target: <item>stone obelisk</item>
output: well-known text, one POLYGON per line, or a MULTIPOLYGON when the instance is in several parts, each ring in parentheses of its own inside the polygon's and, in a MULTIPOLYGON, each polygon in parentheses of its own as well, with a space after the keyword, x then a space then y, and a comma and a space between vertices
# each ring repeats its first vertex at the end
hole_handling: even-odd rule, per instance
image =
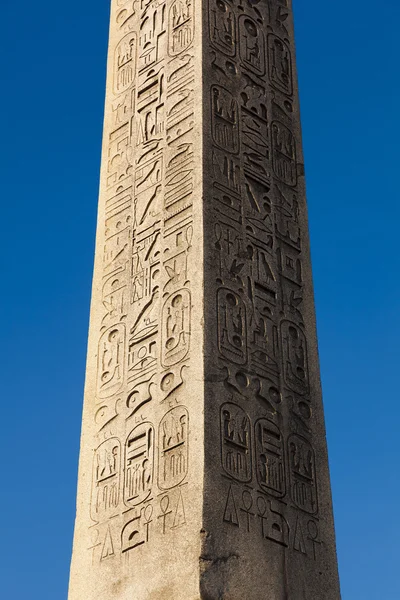
POLYGON ((315 326, 293 34, 291 0, 112 0, 101 183, 81 447, 77 511, 69 600, 336 600, 340 599, 315 326))

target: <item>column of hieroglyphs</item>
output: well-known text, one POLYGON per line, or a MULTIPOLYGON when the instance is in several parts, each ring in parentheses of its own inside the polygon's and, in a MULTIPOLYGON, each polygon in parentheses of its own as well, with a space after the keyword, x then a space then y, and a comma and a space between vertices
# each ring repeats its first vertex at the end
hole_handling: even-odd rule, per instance
POLYGON ((198 575, 192 564, 200 552, 200 544, 188 543, 200 532, 202 499, 200 475, 190 486, 191 476, 202 471, 202 452, 197 450, 195 440, 189 444, 189 435, 198 430, 200 441, 203 422, 201 384, 186 384, 192 378, 198 381, 202 378, 201 320, 202 313, 201 210, 193 223, 193 199, 200 196, 199 176, 200 154, 200 117, 195 125, 194 0, 145 0, 133 1, 114 0, 112 7, 102 174, 95 270, 82 442, 78 510, 69 599, 132 599, 132 585, 136 591, 135 598, 153 598, 148 589, 160 589, 160 598, 188 599, 187 594, 198 587, 198 575), (165 573, 175 552, 181 558, 180 573, 168 582, 165 573), (96 354, 96 383, 90 379, 96 354), (192 312, 193 287, 199 301, 192 312), (197 318, 199 338, 192 318, 197 318), (181 590, 181 577, 185 578, 185 587, 181 590), (190 405, 197 411, 189 415, 190 405), (196 351, 196 362, 190 357, 196 351))
POLYGON ((205 447, 206 504, 204 526, 209 535, 204 548, 205 559, 221 556, 230 558, 214 566, 206 562, 202 591, 211 595, 220 589, 223 598, 339 599, 339 593, 316 343, 308 239, 291 10, 289 0, 250 1, 208 0, 207 28, 204 37, 204 63, 208 79, 204 90, 205 124, 205 184, 209 200, 205 208, 205 242, 209 256, 206 280, 207 322, 216 322, 214 328, 206 328, 206 367, 207 379, 205 447), (216 465, 216 452, 220 453, 220 465, 216 465))

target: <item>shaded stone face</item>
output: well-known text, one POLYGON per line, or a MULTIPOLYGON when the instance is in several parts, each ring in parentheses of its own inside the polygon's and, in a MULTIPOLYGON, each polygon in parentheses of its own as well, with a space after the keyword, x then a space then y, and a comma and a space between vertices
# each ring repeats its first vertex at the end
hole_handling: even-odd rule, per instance
POLYGON ((316 340, 290 0, 235 1, 231 0, 113 0, 112 5, 100 197, 80 461, 77 512, 69 600, 261 600, 339 600, 339 589, 316 340))

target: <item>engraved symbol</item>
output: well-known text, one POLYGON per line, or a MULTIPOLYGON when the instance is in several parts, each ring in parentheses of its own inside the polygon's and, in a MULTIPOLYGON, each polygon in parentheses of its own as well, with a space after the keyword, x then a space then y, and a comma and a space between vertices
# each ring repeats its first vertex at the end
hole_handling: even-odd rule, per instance
POLYGON ((111 557, 115 555, 113 542, 111 532, 110 526, 108 526, 107 531, 102 549, 101 556, 101 560, 104 560, 111 557))
POLYGON ((169 496, 168 495, 163 497, 160 501, 160 505, 161 513, 157 518, 162 520, 162 526, 163 534, 167 533, 166 532, 166 522, 168 515, 172 514, 173 510, 169 510, 170 502, 169 496))
POLYGON ((131 302, 134 303, 152 296, 154 300, 156 292, 158 279, 160 275, 160 233, 158 231, 145 237, 139 236, 135 240, 132 258, 132 281, 131 302))
POLYGON ((238 481, 247 482, 251 480, 251 443, 250 420, 245 411, 235 404, 231 403, 226 403, 221 408, 221 442, 222 466, 227 473, 238 481))
POLYGON ((272 144, 273 169, 277 177, 283 182, 290 186, 296 186, 297 180, 296 145, 294 135, 287 127, 278 121, 274 121, 271 126, 272 144))
POLYGON ((170 397, 172 393, 176 391, 179 387, 183 385, 184 381, 183 377, 183 373, 187 365, 183 365, 182 367, 175 368, 175 371, 170 371, 163 376, 160 383, 160 387, 163 393, 163 397, 162 402, 163 402, 170 397))
POLYGON ((139 314, 134 324, 131 329, 131 336, 129 342, 129 351, 128 362, 129 366, 128 381, 131 383, 145 380, 149 380, 150 376, 156 371, 157 365, 157 344, 158 322, 157 318, 158 310, 158 305, 156 301, 158 298, 158 291, 156 288, 152 297, 139 314))
POLYGON ((293 545, 294 550, 301 553, 306 555, 307 554, 304 536, 299 515, 297 515, 296 525, 295 529, 293 545))
POLYGON ((94 521, 98 521, 103 520, 112 516, 119 503, 120 491, 121 449, 120 441, 116 438, 112 438, 102 443, 96 450, 94 455, 91 509, 91 516, 94 521))
POLYGON ((315 514, 318 508, 316 482, 315 459, 314 451, 310 443, 305 439, 296 434, 292 434, 288 439, 288 447, 290 471, 290 487, 292 499, 296 506, 308 513, 315 514))
MULTIPOLYGON (((253 303, 253 310, 251 316, 251 338, 252 343, 250 347, 252 363, 257 372, 264 375, 275 374, 279 373, 279 354, 278 333, 277 328, 274 323, 273 314, 270 304, 275 303, 276 293, 273 291, 275 282, 272 278, 269 280, 257 280, 255 276, 253 280, 249 280, 249 290, 251 294, 253 303)), ((262 266, 268 266, 267 262, 262 266)))
POLYGON ((184 506, 182 492, 183 491, 179 490, 179 495, 177 504, 174 517, 172 528, 173 529, 180 527, 185 524, 186 524, 186 519, 184 506))
POLYGON ((121 182, 132 174, 133 166, 133 150, 131 144, 131 134, 128 122, 110 134, 109 141, 108 155, 107 184, 108 188, 121 182))
POLYGON ((294 243, 287 235, 286 239, 280 239, 280 246, 277 250, 277 260, 280 273, 287 279, 298 285, 302 285, 302 265, 300 257, 300 250, 298 244, 294 243))
MULTIPOLYGON (((119 97, 112 105, 113 116, 113 120, 114 126, 119 128, 124 125, 128 124, 134 112, 135 98, 135 89, 133 88, 124 95, 119 97)), ((110 134, 110 138, 114 135, 110 134)))
POLYGON ((100 531, 97 529, 92 529, 90 536, 91 538, 91 542, 89 543, 93 544, 87 548, 92 551, 92 563, 94 566, 95 562, 96 550, 100 545, 101 547, 101 541, 99 541, 100 535, 100 531))
POLYGON ((163 168, 163 157, 158 146, 160 142, 156 141, 147 147, 146 152, 141 155, 137 162, 137 169, 135 173, 135 188, 136 194, 140 194, 148 189, 153 188, 150 193, 153 194, 156 185, 161 183, 163 168))
POLYGON ((163 134, 165 125, 165 108, 164 104, 165 98, 165 86, 163 69, 156 70, 151 68, 139 81, 140 85, 138 91, 138 105, 137 116, 138 120, 137 131, 137 145, 155 141, 163 134))
POLYGON ((130 236, 130 228, 126 228, 107 238, 104 246, 103 261, 104 274, 107 275, 114 270, 113 274, 115 278, 115 270, 123 268, 128 259, 128 252, 130 236))
POLYGON ((163 265, 168 276, 168 280, 164 286, 164 290, 175 287, 176 288, 179 284, 181 285, 186 283, 187 275, 187 252, 182 252, 167 260, 165 260, 163 265))
POLYGON ((213 138, 217 146, 229 152, 236 154, 239 149, 238 105, 230 92, 223 87, 214 85, 211 89, 212 115, 212 126, 213 138))
POLYGON ((285 383, 294 391, 302 395, 308 392, 309 388, 308 363, 306 340, 305 335, 299 327, 290 321, 283 321, 281 324, 281 330, 282 348, 284 375, 285 383))
MULTIPOLYGON (((163 534, 166 534, 167 529, 176 529, 186 524, 186 520, 184 504, 182 492, 182 488, 178 488, 178 494, 175 507, 173 510, 171 507, 171 500, 169 495, 163 496, 160 501, 160 506, 161 514, 157 518, 162 521, 162 528, 163 534), (168 518, 171 514, 174 517, 168 518)), ((174 504, 175 500, 173 500, 174 504)))
POLYGON ((130 215, 132 204, 132 188, 127 181, 110 189, 111 196, 106 199, 106 237, 108 237, 119 222, 121 217, 124 218, 127 212, 130 215))
POLYGON ((175 0, 172 4, 169 11, 169 39, 168 52, 170 56, 176 56, 188 48, 192 41, 194 33, 193 10, 193 2, 190 0, 175 0))
POLYGON ((262 136, 262 146, 265 146, 269 135, 267 129, 266 89, 248 74, 244 72, 243 77, 245 85, 241 94, 242 106, 242 110, 250 116, 257 117, 258 119, 258 124, 253 123, 252 128, 256 127, 257 131, 257 139, 260 140, 260 136, 262 136))
POLYGON ((240 257, 242 240, 241 240, 239 232, 234 228, 224 223, 216 222, 214 227, 215 235, 215 249, 219 252, 220 274, 219 272, 221 282, 227 278, 239 283, 240 286, 243 287, 243 282, 240 275, 245 263, 238 260, 238 255, 240 257))
POLYGON ((154 457, 154 431, 153 426, 149 423, 142 423, 135 428, 129 435, 126 442, 125 451, 125 471, 124 494, 124 500, 127 506, 134 506, 139 504, 146 500, 150 494, 153 481, 154 457))
POLYGON ((291 95, 293 91, 291 57, 290 50, 287 44, 277 36, 270 34, 268 37, 269 72, 270 80, 274 87, 284 93, 284 94, 291 95))
POLYGON ((125 325, 118 324, 104 332, 99 341, 98 366, 97 389, 99 398, 106 398, 114 394, 121 388, 124 378, 124 364, 125 342, 125 325))
POLYGON ((228 494, 225 507, 223 519, 226 522, 239 527, 239 523, 237 511, 232 485, 229 488, 228 494))
POLYGON ((312 411, 311 407, 308 402, 301 398, 298 398, 293 395, 286 396, 286 401, 289 407, 290 413, 290 426, 291 430, 295 432, 300 433, 310 434, 311 430, 308 422, 312 416, 312 411))
POLYGON ((169 211, 175 211, 191 202, 190 197, 193 191, 193 145, 190 143, 183 143, 178 145, 173 156, 169 161, 167 166, 165 180, 165 189, 164 202, 165 208, 169 211))
POLYGON ((265 491, 277 497, 283 497, 286 491, 285 480, 284 444, 280 430, 277 425, 266 419, 260 419, 256 422, 255 429, 255 436, 257 467, 257 478, 260 485, 265 491))
MULTIPOLYGON (((242 224, 241 208, 242 204, 241 197, 217 183, 214 183, 213 190, 213 198, 215 210, 225 217, 236 223, 242 224)), ((221 233, 221 239, 222 237, 222 231, 221 233)), ((217 225, 215 227, 217 230, 217 225)))
POLYGON ((272 413, 276 414, 276 409, 274 405, 281 403, 281 396, 276 383, 270 379, 257 376, 249 375, 243 371, 236 371, 225 366, 226 376, 224 381, 224 385, 231 395, 236 393, 252 402, 256 399, 262 402, 265 408, 272 413))
POLYGON ((187 356, 190 346, 190 325, 191 299, 189 290, 185 289, 181 289, 170 296, 166 301, 163 307, 162 316, 162 363, 164 367, 170 367, 180 362, 187 356))
POLYGON ((129 0, 118 0, 117 6, 122 6, 124 7, 118 10, 116 18, 116 22, 120 29, 125 32, 130 31, 134 29, 134 25, 133 18, 136 13, 135 9, 136 1, 129 0))
POLYGON ((106 425, 116 418, 118 414, 117 409, 117 404, 119 403, 120 399, 116 401, 112 401, 111 406, 104 404, 96 411, 94 419, 97 426, 98 431, 102 430, 106 425))
POLYGON ((243 506, 240 510, 246 514, 247 526, 247 531, 250 532, 250 529, 251 517, 254 517, 255 515, 251 510, 251 509, 253 505, 253 499, 251 494, 248 490, 244 490, 242 493, 242 502, 243 506))
POLYGON ((274 187, 275 195, 275 206, 277 210, 280 213, 290 221, 297 224, 299 217, 299 204, 297 199, 297 195, 291 190, 287 190, 281 185, 275 183, 274 187))
POLYGON ((142 1, 142 6, 144 9, 141 16, 139 42, 139 49, 138 64, 140 72, 160 59, 164 55, 165 33, 165 4, 161 2, 142 1))
POLYGON ((311 520, 308 523, 307 528, 308 534, 307 539, 310 540, 313 546, 313 555, 315 561, 316 559, 316 546, 321 545, 321 541, 317 539, 319 535, 318 527, 317 523, 311 520))
POLYGON ((194 79, 193 56, 187 53, 179 57, 171 64, 172 70, 167 79, 168 83, 168 90, 171 94, 184 88, 189 82, 192 83, 194 79))
POLYGON ((260 518, 263 537, 288 548, 289 542, 289 526, 284 516, 280 513, 278 509, 274 510, 273 508, 272 501, 268 501, 260 495, 257 500, 258 516, 260 518))
POLYGON ((121 535, 121 544, 122 554, 144 544, 149 541, 149 527, 152 520, 153 508, 150 504, 141 509, 138 515, 126 524, 122 530, 121 535))
POLYGON ((136 58, 136 33, 129 33, 122 39, 115 49, 114 68, 114 93, 119 94, 127 90, 134 81, 136 58))
POLYGON ((128 408, 132 409, 130 413, 127 418, 133 417, 139 411, 153 399, 151 388, 155 385, 151 380, 155 377, 153 372, 148 379, 137 384, 133 391, 129 394, 127 399, 126 404, 128 408))
MULTIPOLYGON (((257 118, 254 114, 246 113, 242 107, 242 127, 243 143, 249 148, 251 152, 260 154, 259 162, 263 161, 269 157, 268 136, 267 122, 257 118)), ((261 166, 258 166, 258 171, 261 171, 261 166)))
POLYGON ((244 303, 238 295, 230 290, 225 288, 219 288, 217 297, 218 317, 219 349, 222 356, 228 360, 238 364, 245 364, 247 360, 246 325, 246 311, 244 303))
POLYGON ((161 489, 169 489, 175 487, 185 479, 188 471, 188 444, 189 422, 189 415, 186 407, 178 406, 169 411, 162 420, 159 427, 159 453, 158 484, 161 489))
POLYGON ((210 39, 213 46, 218 50, 231 57, 235 56, 236 50, 236 19, 233 8, 229 2, 225 0, 209 0, 209 17, 210 39))
POLYGON ((234 159, 223 154, 213 150, 212 155, 212 161, 214 176, 218 182, 222 184, 232 191, 239 192, 240 190, 240 167, 238 162, 234 159))
POLYGON ((242 15, 239 20, 240 44, 240 56, 245 66, 251 71, 259 75, 265 75, 265 46, 264 35, 258 26, 255 21, 244 15, 242 15))
MULTIPOLYGON (((275 15, 275 23, 277 27, 283 30, 286 35, 288 35, 288 31, 284 23, 287 19, 289 15, 288 9, 287 8, 288 4, 288 0, 283 0, 282 5, 283 3, 285 7, 281 6, 277 7, 277 9, 275 15)), ((272 19, 272 14, 271 17, 272 19)))

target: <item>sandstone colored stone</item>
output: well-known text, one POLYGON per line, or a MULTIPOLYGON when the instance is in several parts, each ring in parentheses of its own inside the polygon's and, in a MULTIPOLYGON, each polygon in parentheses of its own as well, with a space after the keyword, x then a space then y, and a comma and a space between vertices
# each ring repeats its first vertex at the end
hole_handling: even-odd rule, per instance
POLYGON ((291 7, 288 0, 112 0, 101 183, 81 446, 76 525, 68 600, 336 600, 340 599, 315 326, 291 7))

